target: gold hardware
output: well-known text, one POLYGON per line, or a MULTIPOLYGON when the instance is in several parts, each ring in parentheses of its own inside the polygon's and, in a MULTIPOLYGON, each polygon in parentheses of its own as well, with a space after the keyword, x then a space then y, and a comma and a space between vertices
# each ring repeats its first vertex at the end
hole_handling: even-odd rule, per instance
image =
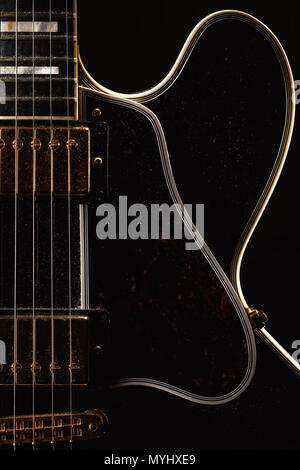
POLYGON ((22 140, 18 138, 14 140, 13 139, 12 146, 13 147, 15 151, 16 150, 20 151, 23 147, 23 145, 24 145, 22 140))
POLYGON ((97 431, 99 427, 97 423, 93 422, 95 423, 90 423, 89 426, 89 430, 93 431, 93 432, 97 431))
POLYGON ((98 108, 94 108, 92 112, 92 116, 95 117, 100 117, 102 113, 102 111, 98 108))
POLYGON ((251 306, 246 309, 246 310, 248 314, 250 322, 253 328, 253 329, 257 329, 259 330, 265 327, 267 322, 268 322, 268 318, 266 314, 261 310, 259 311, 252 306, 251 306))
POLYGON ((37 151, 41 149, 42 145, 42 142, 38 139, 33 139, 31 142, 31 148, 37 151))
POLYGON ((52 372, 52 373, 58 370, 61 370, 61 366, 60 366, 55 362, 54 362, 50 364, 49 367, 50 372, 52 372))
POLYGON ((82 413, 75 413, 70 421, 70 412, 54 414, 54 416, 49 413, 47 414, 35 415, 35 419, 33 423, 32 415, 23 415, 0 417, 0 446, 3 440, 3 444, 12 443, 16 440, 19 443, 27 443, 31 445, 34 431, 34 441, 39 442, 52 442, 53 435, 57 438, 69 440, 71 434, 74 439, 82 439, 86 440, 100 438, 105 434, 108 421, 107 417, 101 410, 89 410, 82 413))
POLYGON ((76 418, 72 418, 72 425, 76 426, 80 426, 82 425, 82 421, 81 418, 75 417, 76 418))
POLYGON ((54 422, 54 427, 63 427, 63 420, 61 419, 55 419, 54 422))
POLYGON ((3 139, 0 139, 0 150, 1 150, 5 147, 5 143, 3 139))
POLYGON ((80 366, 77 364, 73 362, 70 367, 70 363, 68 367, 69 371, 74 370, 80 370, 80 366))
POLYGON ((35 422, 35 426, 33 426, 37 429, 45 427, 44 426, 44 421, 42 420, 36 420, 35 422))
MULTIPOLYGON (((53 329, 54 328, 56 341, 55 350, 57 355, 53 358, 49 357, 49 347, 51 349, 51 338, 47 335, 43 336, 44 328, 47 324, 50 329, 51 318, 46 312, 36 313, 33 320, 32 314, 29 308, 28 312, 18 315, 18 332, 25 331, 32 331, 33 325, 35 325, 35 336, 28 338, 28 335, 24 335, 18 334, 18 357, 16 358, 22 365, 22 371, 17 375, 16 387, 32 387, 33 379, 36 378, 35 383, 35 387, 48 386, 53 382, 54 388, 70 385, 70 372, 68 368, 69 363, 73 362, 80 366, 79 370, 73 370, 72 385, 78 387, 86 386, 89 382, 88 327, 88 317, 84 315, 80 315, 72 311, 73 337, 81 352, 80 357, 73 357, 71 361, 69 355, 68 348, 64 348, 64 335, 65 327, 68 323, 70 318, 70 312, 59 310, 55 310, 53 329), (34 338, 36 341, 36 352, 39 357, 22 356, 22 362, 21 359, 22 351, 32 348, 34 338), (36 364, 38 370, 41 365, 41 371, 34 378, 32 374, 32 364, 36 364)), ((1 340, 6 344, 10 344, 11 334, 13 330, 13 310, 7 310, 0 315, 0 320, 1 340)), ((10 386, 14 385, 14 375, 11 371, 11 364, 15 362, 12 358, 7 364, 3 364, 3 371, 0 375, 0 385, 10 386)))
POLYGON ((54 151, 58 149, 60 146, 60 141, 57 139, 51 139, 49 142, 49 148, 54 151))
POLYGON ((10 367, 11 370, 14 374, 15 370, 17 373, 21 371, 22 369, 22 368, 21 364, 17 362, 15 367, 15 363, 12 363, 10 367))
POLYGON ((78 144, 75 139, 70 139, 66 142, 66 146, 68 149, 75 148, 79 145, 78 144))
POLYGON ((31 364, 30 368, 32 372, 37 373, 41 372, 42 367, 41 366, 39 363, 35 362, 34 364, 31 364))
POLYGON ((0 137, 6 145, 1 151, 1 174, 0 182, 1 194, 28 194, 34 191, 38 194, 47 194, 52 191, 56 194, 64 195, 68 193, 72 195, 86 195, 90 190, 90 167, 92 163, 90 157, 90 128, 80 126, 67 128, 68 127, 35 127, 34 134, 32 128, 22 126, 17 128, 18 136, 14 127, 6 127, 0 128, 0 137), (22 157, 17 160, 17 175, 11 170, 15 168, 16 150, 22 149, 22 157), (68 149, 72 149, 72 161, 68 170, 68 149), (37 158, 33 159, 32 148, 39 150, 36 154, 37 158), (12 143, 15 149, 12 148, 12 143))
POLYGON ((100 166, 103 164, 103 159, 100 157, 95 157, 94 160, 94 164, 100 166))

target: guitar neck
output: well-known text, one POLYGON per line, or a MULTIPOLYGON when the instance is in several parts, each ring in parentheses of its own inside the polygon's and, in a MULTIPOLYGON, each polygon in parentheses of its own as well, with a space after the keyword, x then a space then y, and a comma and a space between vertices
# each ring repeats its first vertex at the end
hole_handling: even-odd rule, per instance
POLYGON ((77 119, 77 90, 78 76, 77 53, 77 27, 76 0, 0 0, 0 119, 39 119, 72 120, 77 119))

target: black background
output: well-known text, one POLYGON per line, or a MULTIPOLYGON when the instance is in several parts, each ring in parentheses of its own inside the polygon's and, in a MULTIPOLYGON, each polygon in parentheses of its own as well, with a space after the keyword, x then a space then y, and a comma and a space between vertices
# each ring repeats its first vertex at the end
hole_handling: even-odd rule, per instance
MULTIPOLYGON (((265 449, 299 449, 299 381, 264 345, 258 343, 258 363, 255 378, 246 392, 232 403, 218 407, 197 406, 171 397, 156 391, 143 390, 117 391, 113 396, 114 411, 111 416, 111 437, 106 447, 114 449, 265 449)), ((278 3, 264 1, 258 2, 190 1, 174 2, 169 0, 155 1, 132 1, 89 2, 78 0, 79 14, 79 45, 84 64, 93 77, 103 85, 116 91, 129 92, 140 91, 152 86, 162 79, 173 64, 187 36, 195 25, 208 14, 221 9, 231 8, 245 11, 257 17, 272 29, 282 42, 291 63, 295 79, 300 78, 299 35, 299 7, 296 2, 278 3)), ((248 248, 244 266, 244 289, 247 298, 252 298, 271 315, 275 315, 293 327, 293 316, 298 315, 298 268, 300 263, 298 241, 300 229, 298 216, 299 186, 299 150, 298 125, 297 120, 289 156, 278 185, 248 248)), ((300 334, 296 330, 294 339, 300 339, 300 334)))

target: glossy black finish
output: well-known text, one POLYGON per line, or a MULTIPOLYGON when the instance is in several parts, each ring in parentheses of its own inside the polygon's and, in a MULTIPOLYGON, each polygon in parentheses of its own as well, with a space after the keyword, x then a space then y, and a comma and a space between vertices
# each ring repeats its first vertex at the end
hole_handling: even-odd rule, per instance
MULTIPOLYGON (((235 309, 225 290, 200 251, 186 251, 184 241, 178 240, 98 240, 95 233, 98 220, 95 216, 96 206, 90 210, 90 223, 91 281, 92 305, 107 309, 111 317, 112 339, 110 374, 113 382, 126 377, 141 377, 162 381, 200 395, 216 396, 230 392, 240 384, 246 372, 248 355, 244 334, 235 309)), ((109 124, 109 157, 101 168, 104 177, 109 169, 109 186, 103 185, 103 198, 98 202, 109 202, 117 205, 119 195, 128 195, 128 203, 172 203, 163 172, 161 160, 153 128, 149 120, 137 111, 129 109, 121 103, 111 103, 92 92, 83 89, 81 99, 85 106, 83 118, 87 119, 95 108, 101 108, 101 119, 109 124)))
POLYGON ((210 27, 200 38, 180 75, 174 84, 162 95, 146 104, 156 113, 162 124, 166 137, 175 180, 183 202, 205 203, 205 240, 228 275, 235 248, 253 210, 266 184, 275 161, 281 141, 285 117, 285 89, 283 75, 277 58, 269 42, 251 26, 236 20, 225 20, 210 27))
MULTIPOLYGON (((274 166, 279 164, 276 160, 282 139, 287 109, 291 98, 285 88, 284 76, 279 61, 269 41, 258 31, 251 26, 233 19, 223 21, 212 26, 201 36, 176 82, 162 95, 145 104, 156 113, 162 124, 167 139, 171 162, 177 186, 184 202, 205 203, 205 240, 229 277, 231 268, 235 274, 235 267, 232 262, 240 238, 265 188, 274 166)), ((299 316, 295 315, 287 322, 283 320, 282 312, 293 310, 287 294, 292 287, 290 282, 284 286, 286 267, 281 267, 282 261, 273 246, 289 244, 287 234, 281 242, 277 238, 277 228, 286 206, 279 209, 277 223, 265 234, 266 238, 259 249, 256 244, 256 232, 264 233, 265 213, 252 236, 241 267, 241 286, 247 303, 265 311, 269 318, 267 329, 272 335, 289 353, 293 354, 292 344, 295 340, 295 332, 300 330, 299 316), (277 279, 271 283, 282 292, 277 296, 274 292, 274 287, 269 287, 269 296, 262 294, 271 271, 277 273, 277 279), (272 262, 262 270, 260 260, 268 258, 271 251, 275 252, 272 262)), ((278 187, 265 212, 270 213, 273 201, 279 193, 278 187)), ((296 141, 293 135, 292 145, 296 141)))
MULTIPOLYGON (((258 365, 254 381, 245 394, 227 406, 215 407, 196 406, 149 389, 123 389, 114 395, 122 405, 115 412, 113 447, 117 449, 162 449, 201 449, 198 462, 203 462, 203 450, 209 449, 214 457, 223 449, 225 459, 229 457, 227 449, 298 449, 297 420, 291 419, 298 408, 299 394, 297 379, 281 361, 258 340, 258 365)), ((86 68, 98 82, 114 90, 126 92, 140 91, 158 82, 173 64, 179 51, 191 30, 197 22, 211 12, 230 7, 242 9, 260 19, 274 31, 281 41, 290 59, 295 78, 299 78, 298 43, 297 39, 299 8, 299 2, 293 1, 287 5, 268 2, 229 2, 223 1, 177 3, 166 0, 160 0, 153 8, 153 2, 112 2, 100 5, 98 13, 91 18, 84 1, 79 1, 80 42, 81 54, 86 68), (101 61, 95 61, 94 51, 90 46, 91 39, 107 46, 101 50, 101 61), (94 31, 85 41, 87 27, 94 31)), ((285 168, 275 192, 246 252, 242 284, 247 299, 264 308, 269 315, 272 328, 278 317, 278 334, 283 332, 282 318, 287 319, 287 337, 289 332, 296 338, 293 322, 299 317, 295 307, 298 303, 298 278, 291 275, 292 263, 299 266, 299 225, 297 216, 299 195, 298 181, 299 169, 298 147, 300 133, 297 127, 299 123, 296 116, 296 128, 285 168)), ((265 139, 271 143, 273 133, 270 127, 265 139)), ((170 108, 169 116, 174 122, 174 114, 170 108)), ((224 39, 218 37, 220 48, 224 39)), ((274 97, 273 108, 278 97, 274 97)))

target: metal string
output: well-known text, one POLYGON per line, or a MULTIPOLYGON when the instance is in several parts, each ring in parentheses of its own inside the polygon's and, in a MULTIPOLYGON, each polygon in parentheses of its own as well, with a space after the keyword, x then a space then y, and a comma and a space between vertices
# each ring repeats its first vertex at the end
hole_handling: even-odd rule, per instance
MULTIPOLYGON (((73 389, 72 385, 73 381, 72 364, 73 364, 72 355, 72 291, 71 278, 72 274, 71 265, 71 201, 70 197, 71 185, 71 163, 70 159, 71 147, 70 145, 67 146, 68 156, 68 280, 69 286, 68 291, 69 307, 68 305, 69 313, 69 343, 70 347, 69 351, 70 377, 70 386, 69 390, 70 406, 70 444, 72 449, 73 435, 73 425, 72 421, 73 409, 73 389)), ((70 143, 70 124, 69 117, 70 113, 69 100, 69 33, 68 10, 68 0, 66 0, 65 4, 66 8, 66 44, 67 52, 66 56, 67 60, 67 116, 68 140, 70 143)))
POLYGON ((15 41, 15 180, 14 209, 14 371, 13 394, 13 446, 16 451, 16 394, 17 372, 17 229, 18 195, 17 197, 18 187, 18 117, 18 79, 17 75, 18 69, 17 70, 18 62, 18 0, 16 0, 15 7, 16 5, 15 20, 16 24, 15 41))
MULTIPOLYGON (((51 407, 52 429, 52 437, 51 442, 53 451, 55 446, 54 425, 54 395, 55 367, 54 369, 55 359, 54 342, 55 338, 54 325, 54 286, 53 282, 54 270, 54 263, 53 259, 54 255, 54 241, 53 239, 54 235, 53 231, 54 229, 53 214, 54 216, 53 199, 54 186, 53 175, 54 164, 53 157, 53 145, 50 146, 51 162, 51 171, 50 208, 50 261, 51 265, 50 270, 50 300, 51 322, 51 362, 52 366, 51 381, 51 407)), ((52 29, 50 25, 50 52, 49 50, 50 58, 50 80, 49 78, 50 86, 50 139, 53 140, 53 126, 52 93, 52 76, 51 72, 52 68, 52 29)), ((52 18, 52 0, 49 0, 49 20, 51 26, 52 18)))
POLYGON ((35 214, 36 180, 36 161, 35 138, 36 135, 35 130, 35 33, 34 29, 35 19, 35 0, 32 0, 32 63, 33 67, 32 82, 32 109, 33 115, 32 144, 33 152, 32 156, 33 160, 32 203, 32 253, 33 251, 32 260, 32 339, 33 343, 32 358, 32 442, 33 450, 35 447, 35 383, 36 377, 35 373, 36 357, 36 334, 35 311, 35 214))

